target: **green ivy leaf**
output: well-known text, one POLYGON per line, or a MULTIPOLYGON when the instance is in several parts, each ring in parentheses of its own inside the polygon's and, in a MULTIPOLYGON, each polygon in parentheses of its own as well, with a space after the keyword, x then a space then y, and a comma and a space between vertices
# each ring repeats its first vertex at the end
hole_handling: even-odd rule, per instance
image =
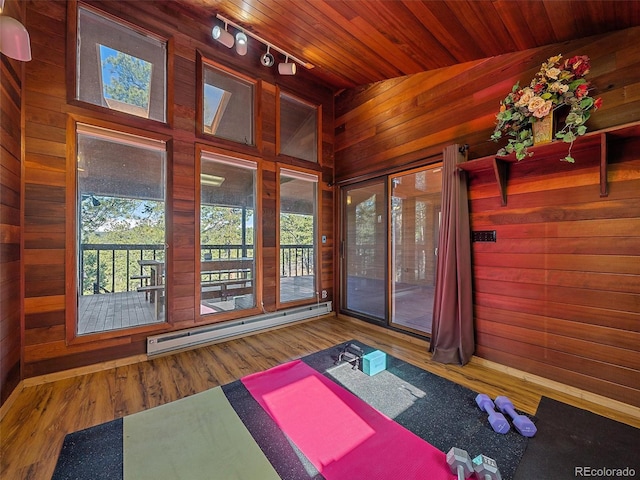
POLYGON ((571 91, 573 91, 580 85, 587 83, 587 82, 584 78, 580 78, 580 79, 575 80, 569 84, 569 87, 571 91))
POLYGON ((570 143, 574 142, 576 138, 575 134, 571 131, 567 131, 569 132, 566 132, 563 138, 563 141, 566 143, 570 143))
POLYGON ((585 135, 587 131, 587 127, 584 125, 580 125, 577 130, 577 135, 580 136, 585 135))
POLYGON ((562 160, 567 162, 570 163, 575 163, 575 159, 569 155, 568 155, 563 159, 562 160))
POLYGON ((591 97, 584 97, 580 102, 580 108, 584 109, 588 109, 592 107, 594 103, 594 99, 591 97))

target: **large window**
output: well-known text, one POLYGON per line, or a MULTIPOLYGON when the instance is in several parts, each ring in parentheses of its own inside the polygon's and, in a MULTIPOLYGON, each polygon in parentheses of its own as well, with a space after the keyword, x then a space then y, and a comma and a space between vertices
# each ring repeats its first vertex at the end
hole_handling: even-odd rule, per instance
POLYGON ((280 303, 311 299, 316 297, 317 288, 316 283, 316 253, 317 185, 318 179, 316 175, 304 173, 287 169, 281 169, 279 177, 279 194, 280 210, 279 221, 280 271, 280 303))
POLYGON ((254 308, 256 304, 255 226, 256 170, 257 166, 255 162, 202 152, 200 163, 200 314, 205 315, 254 308))
POLYGON ((288 94, 280 92, 279 96, 278 153, 311 162, 318 163, 318 153, 319 107, 308 103, 288 94))
POLYGON ((242 77, 205 62, 203 63, 201 94, 202 98, 202 104, 199 114, 202 133, 248 145, 255 145, 254 124, 254 107, 255 85, 253 81, 242 77))
POLYGON ((78 123, 76 130, 77 140, 77 278, 78 306, 77 331, 79 335, 127 328, 165 321, 165 277, 164 272, 165 250, 165 218, 166 144, 161 141, 78 123))
POLYGON ((166 72, 167 54, 166 41, 124 25, 81 5, 78 8, 78 30, 76 68, 76 86, 75 99, 140 117, 148 118, 162 122, 166 122, 166 72))

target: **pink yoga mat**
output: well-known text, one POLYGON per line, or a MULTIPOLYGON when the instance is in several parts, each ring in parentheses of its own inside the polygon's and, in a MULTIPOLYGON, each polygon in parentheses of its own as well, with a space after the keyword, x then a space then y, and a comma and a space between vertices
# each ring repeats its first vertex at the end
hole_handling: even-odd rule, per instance
POLYGON ((327 480, 362 480, 408 480, 412 479, 429 480, 450 479, 454 478, 447 465, 445 454, 378 411, 356 396, 325 377, 301 361, 297 360, 242 378, 242 382, 253 396, 289 438, 296 445, 327 480))

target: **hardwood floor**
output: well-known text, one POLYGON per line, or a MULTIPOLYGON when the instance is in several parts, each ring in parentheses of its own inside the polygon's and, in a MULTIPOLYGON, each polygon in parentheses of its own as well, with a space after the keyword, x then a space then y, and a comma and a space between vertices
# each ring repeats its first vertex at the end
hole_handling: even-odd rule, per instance
POLYGON ((517 408, 535 414, 541 394, 640 427, 640 415, 628 414, 573 396, 566 390, 554 390, 490 368, 483 362, 474 360, 464 367, 431 363, 426 342, 346 317, 336 317, 332 315, 216 344, 140 362, 73 376, 40 383, 31 378, 22 391, 14 395, 0 422, 0 471, 3 479, 50 479, 64 438, 68 433, 163 404, 237 379, 245 375, 259 371, 354 338, 383 350, 390 354, 492 397, 501 394, 510 396, 517 408))

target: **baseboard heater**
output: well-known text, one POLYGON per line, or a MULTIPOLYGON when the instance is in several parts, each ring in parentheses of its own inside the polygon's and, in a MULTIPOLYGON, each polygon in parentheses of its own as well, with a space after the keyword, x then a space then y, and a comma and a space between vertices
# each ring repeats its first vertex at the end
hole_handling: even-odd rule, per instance
POLYGON ((275 312, 266 313, 234 321, 151 336, 147 337, 147 355, 152 356, 169 352, 175 350, 190 348, 198 345, 265 329, 315 317, 332 312, 332 301, 306 306, 292 308, 275 312))

